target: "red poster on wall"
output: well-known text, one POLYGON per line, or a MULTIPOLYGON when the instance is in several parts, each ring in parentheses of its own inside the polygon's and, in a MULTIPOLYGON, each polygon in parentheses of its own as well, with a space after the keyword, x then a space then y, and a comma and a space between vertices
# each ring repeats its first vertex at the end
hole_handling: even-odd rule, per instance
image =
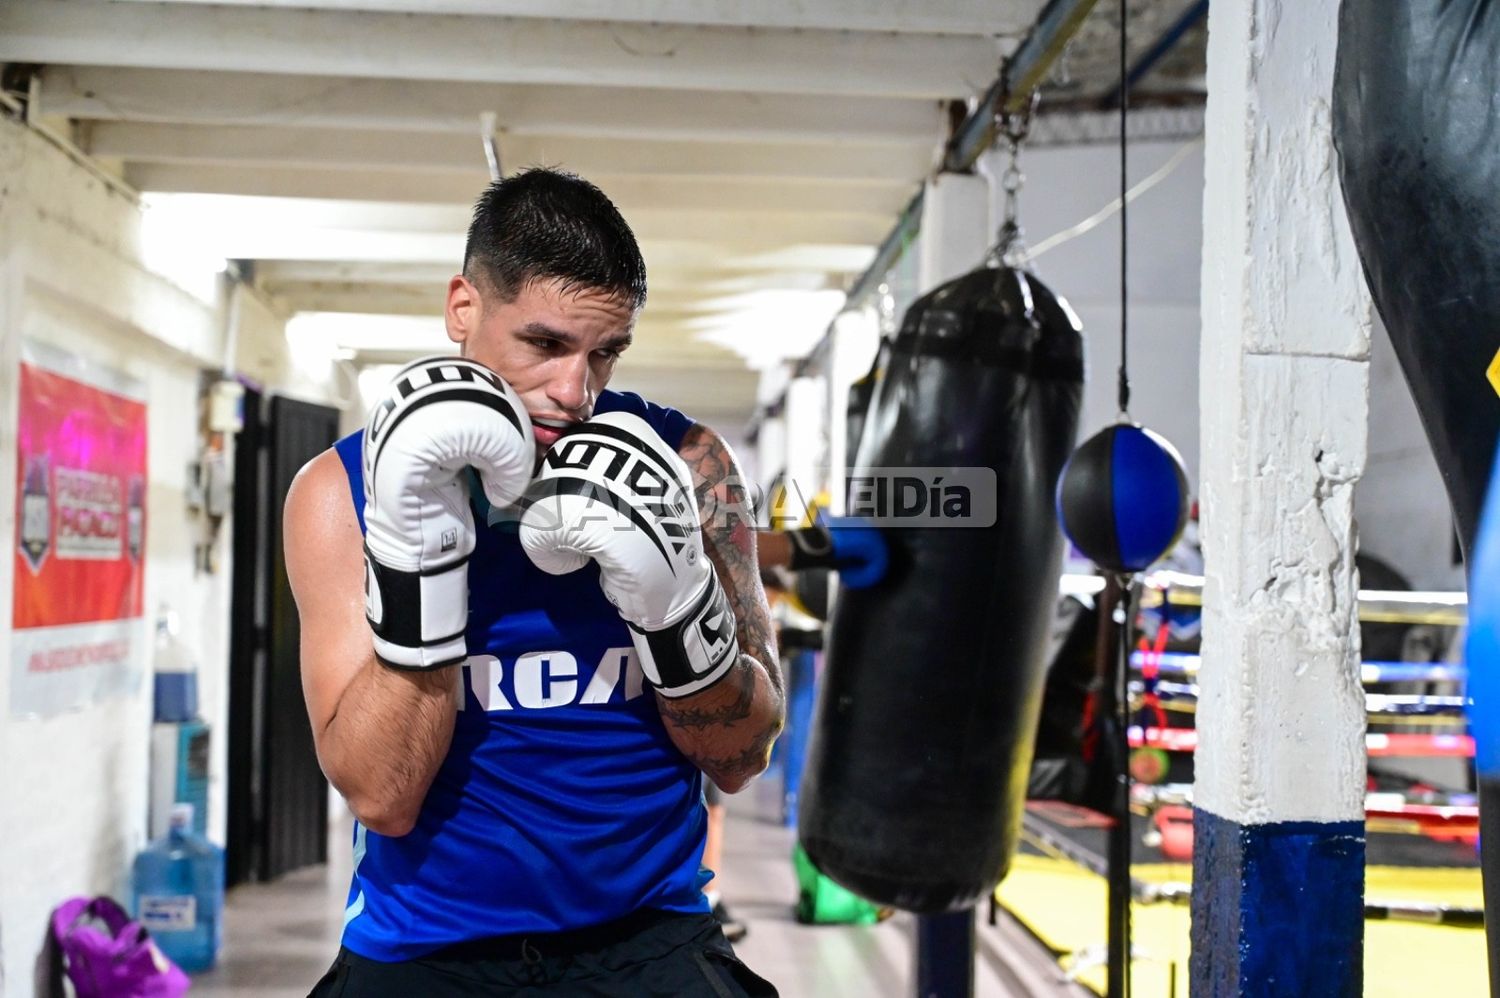
POLYGON ((136 688, 144 665, 143 605, 147 436, 145 389, 139 381, 40 344, 24 343, 18 378, 17 532, 13 552, 12 714, 48 714, 93 702, 101 696, 136 688))

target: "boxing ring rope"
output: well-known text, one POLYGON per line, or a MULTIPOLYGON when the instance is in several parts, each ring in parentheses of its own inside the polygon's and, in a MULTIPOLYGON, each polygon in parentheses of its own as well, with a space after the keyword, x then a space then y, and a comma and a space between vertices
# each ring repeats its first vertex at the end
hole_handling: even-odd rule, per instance
MULTIPOLYGON (((1461 714, 1470 704, 1469 698, 1462 696, 1443 696, 1419 694, 1366 694, 1367 711, 1373 719, 1379 717, 1384 724, 1383 715, 1425 715, 1461 714)), ((1164 698, 1170 697, 1186 701, 1196 700, 1200 690, 1196 683, 1159 682, 1154 683, 1154 691, 1164 698)), ((1132 666, 1139 666, 1148 659, 1154 657, 1154 653, 1137 653, 1132 656, 1132 666)), ((1144 694, 1148 689, 1144 681, 1131 681, 1130 688, 1132 694, 1144 694)), ((1182 704, 1184 710, 1191 713, 1191 705, 1182 704)), ((1170 703, 1164 700, 1162 707, 1171 709, 1170 703)), ((1366 682, 1386 682, 1391 680, 1366 680, 1366 682)))
MULTIPOLYGON (((1371 724, 1467 728, 1471 699, 1461 691, 1469 676, 1465 662, 1361 661, 1360 676, 1362 684, 1406 682, 1459 684, 1457 695, 1365 693, 1366 707, 1371 724)), ((1402 792, 1371 791, 1366 797, 1366 824, 1371 831, 1474 841, 1479 829, 1478 795, 1467 792, 1429 792, 1412 801, 1402 792)), ((1129 667, 1144 678, 1130 680, 1127 689, 1132 714, 1146 705, 1149 693, 1164 712, 1196 714, 1201 656, 1185 652, 1139 650, 1130 654, 1129 667), (1188 682, 1161 681, 1163 676, 1188 682)), ((1360 621, 1460 627, 1466 624, 1468 596, 1463 592, 1359 590, 1358 615, 1360 621)), ((1467 734, 1373 732, 1365 736, 1369 757, 1474 758, 1475 740, 1467 734)), ((1483 908, 1402 900, 1366 899, 1365 918, 1483 929, 1483 908)), ((1046 856, 1071 862, 1099 876, 1108 876, 1107 858, 1054 832, 1029 809, 1022 826, 1022 841, 1046 856)), ((1136 610, 1202 606, 1203 577, 1173 572, 1159 572, 1144 577, 1135 606, 1136 610)), ((1129 745, 1186 754, 1196 750, 1199 735, 1192 729, 1136 724, 1127 727, 1129 745)), ((1132 814, 1150 816, 1163 806, 1192 807, 1192 785, 1134 785, 1131 796, 1132 814)), ((1153 883, 1131 876, 1130 893, 1137 903, 1189 904, 1192 886, 1186 882, 1153 883)), ((1107 581, 1100 576, 1072 574, 1061 577, 1059 593, 1088 600, 1104 591, 1107 581)))
MULTIPOLYGON (((1467 678, 1467 669, 1464 663, 1414 663, 1398 661, 1367 661, 1361 663, 1361 682, 1366 683, 1403 682, 1464 682, 1467 678)), ((1132 666, 1139 667, 1147 656, 1156 660, 1160 673, 1188 677, 1196 676, 1201 664, 1201 658, 1197 654, 1178 652, 1137 652, 1132 655, 1132 666)))
MULTIPOLYGON (((1400 623, 1460 626, 1466 624, 1468 599, 1467 593, 1454 591, 1362 590, 1358 591, 1358 616, 1361 621, 1375 623, 1400 623)), ((1144 576, 1141 609, 1154 609, 1164 605, 1201 608, 1204 579, 1200 576, 1163 570, 1144 576)), ((1067 573, 1061 577, 1059 592, 1065 596, 1092 596, 1103 591, 1106 581, 1100 576, 1067 573)))
MULTIPOLYGON (((1461 626, 1466 622, 1467 593, 1447 591, 1414 592, 1364 589, 1358 591, 1358 617, 1365 622, 1461 626)), ((1181 713, 1195 713, 1198 688, 1195 683, 1160 682, 1161 675, 1194 679, 1202 666, 1201 656, 1192 653, 1144 650, 1131 653, 1130 666, 1141 671, 1150 666, 1153 677, 1131 682, 1132 701, 1152 693, 1161 697, 1161 709, 1181 713)), ((1413 724, 1437 727, 1467 724, 1466 713, 1472 702, 1465 696, 1366 694, 1367 711, 1372 724, 1413 724)), ((1473 757, 1474 741, 1469 735, 1372 733, 1366 736, 1369 756, 1473 757)), ((1441 662, 1367 661, 1360 663, 1360 677, 1363 684, 1399 682, 1465 683, 1469 675, 1465 663, 1441 662)), ((1203 577, 1174 572, 1158 572, 1145 577, 1139 605, 1142 609, 1202 605, 1203 577)), ((1191 752, 1197 747, 1196 731, 1135 725, 1129 729, 1132 747, 1158 747, 1170 751, 1191 752)), ((1103 580, 1092 576, 1064 575, 1060 591, 1080 596, 1102 589, 1103 580)))

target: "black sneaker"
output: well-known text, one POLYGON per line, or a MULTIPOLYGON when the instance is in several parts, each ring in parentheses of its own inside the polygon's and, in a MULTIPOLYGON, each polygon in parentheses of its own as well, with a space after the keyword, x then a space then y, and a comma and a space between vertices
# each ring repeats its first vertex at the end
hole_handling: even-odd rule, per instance
POLYGON ((719 922, 725 938, 731 943, 737 942, 745 937, 748 933, 748 927, 745 923, 734 918, 728 911, 723 902, 719 901, 713 906, 712 915, 719 922))

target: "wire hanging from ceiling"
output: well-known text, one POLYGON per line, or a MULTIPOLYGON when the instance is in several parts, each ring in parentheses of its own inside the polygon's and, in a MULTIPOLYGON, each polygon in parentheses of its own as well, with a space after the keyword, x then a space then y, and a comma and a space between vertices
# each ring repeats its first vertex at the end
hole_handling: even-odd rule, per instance
POLYGON ((1129 412, 1130 386, 1128 372, 1128 209, 1127 116, 1129 96, 1127 31, 1128 11, 1128 0, 1120 0, 1119 55, 1121 85, 1119 89, 1119 149, 1120 257, 1120 361, 1118 373, 1118 408, 1122 418, 1129 412))

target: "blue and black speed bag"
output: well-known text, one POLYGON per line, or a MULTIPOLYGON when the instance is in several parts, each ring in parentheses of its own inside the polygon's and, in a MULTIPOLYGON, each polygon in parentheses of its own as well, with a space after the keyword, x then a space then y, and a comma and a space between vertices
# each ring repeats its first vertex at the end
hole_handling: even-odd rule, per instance
POLYGON ((1180 537, 1188 518, 1189 498, 1185 469, 1175 448, 1161 436, 1135 423, 1118 423, 1096 434, 1075 451, 1059 477, 1056 494, 1057 512, 1065 534, 1080 551, 1103 569, 1119 573, 1141 572, 1168 552, 1180 537))

